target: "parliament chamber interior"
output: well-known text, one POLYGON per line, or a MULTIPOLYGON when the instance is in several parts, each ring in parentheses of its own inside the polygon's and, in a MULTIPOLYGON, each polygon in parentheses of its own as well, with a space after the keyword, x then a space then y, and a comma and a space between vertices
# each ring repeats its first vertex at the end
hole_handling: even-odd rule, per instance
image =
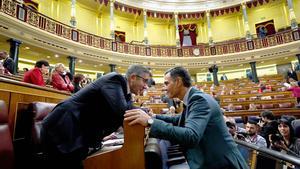
MULTIPOLYGON (((74 96, 79 91, 112 72, 124 75, 130 65, 142 65, 148 68, 151 73, 151 79, 147 79, 147 87, 137 95, 131 94, 133 105, 156 115, 169 116, 181 115, 184 108, 184 101, 177 98, 169 98, 164 90, 165 86, 165 72, 171 68, 180 66, 189 71, 193 88, 210 95, 218 104, 223 115, 226 129, 232 136, 240 152, 251 169, 271 169, 300 168, 300 9, 300 0, 224 0, 220 1, 188 0, 52 0, 0 0, 0 169, 37 168, 45 168, 43 149, 41 145, 40 134, 42 124, 44 119, 58 103, 74 96), (295 144, 288 143, 288 150, 272 149, 273 142, 276 137, 262 134, 267 123, 266 117, 270 114, 279 127, 283 118, 288 118, 289 133, 289 137, 294 137, 295 144), (264 147, 253 140, 253 136, 264 138, 264 147), (30 76, 35 70, 39 70, 39 77, 30 76)), ((130 125, 124 120, 123 126, 103 139, 99 148, 92 151, 83 161, 83 169, 180 169, 193 168, 186 157, 185 148, 175 143, 149 136, 150 128, 139 125, 130 125)), ((277 131, 278 139, 283 139, 279 131, 277 131)), ((99 102, 99 113, 102 106, 99 102)))

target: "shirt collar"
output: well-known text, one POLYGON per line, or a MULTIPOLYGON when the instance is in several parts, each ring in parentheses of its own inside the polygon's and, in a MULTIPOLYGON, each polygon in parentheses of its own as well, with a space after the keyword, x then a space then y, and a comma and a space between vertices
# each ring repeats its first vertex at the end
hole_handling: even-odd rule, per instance
POLYGON ((130 94, 131 93, 130 90, 128 79, 125 77, 127 84, 126 82, 127 86, 127 94, 130 94))
POLYGON ((188 97, 190 92, 192 88, 193 87, 190 87, 185 94, 184 98, 183 99, 184 106, 185 104, 187 107, 188 103, 188 97))

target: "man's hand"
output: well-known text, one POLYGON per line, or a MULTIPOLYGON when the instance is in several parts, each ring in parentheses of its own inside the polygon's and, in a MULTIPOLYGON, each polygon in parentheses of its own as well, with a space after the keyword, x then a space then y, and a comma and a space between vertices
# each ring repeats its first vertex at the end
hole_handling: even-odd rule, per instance
POLYGON ((129 125, 140 124, 145 127, 148 126, 148 122, 147 122, 151 117, 146 113, 142 110, 140 109, 133 109, 131 110, 127 110, 124 115, 125 119, 123 120, 128 121, 129 121, 129 125))

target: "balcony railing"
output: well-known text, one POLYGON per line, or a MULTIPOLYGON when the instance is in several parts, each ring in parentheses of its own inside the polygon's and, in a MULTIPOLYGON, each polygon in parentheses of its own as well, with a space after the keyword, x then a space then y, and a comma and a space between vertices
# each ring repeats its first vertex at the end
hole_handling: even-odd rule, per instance
POLYGON ((15 18, 39 29, 60 37, 85 45, 110 51, 135 55, 159 57, 196 57, 228 54, 241 52, 270 47, 288 43, 295 41, 300 40, 300 29, 294 30, 287 30, 268 36, 265 38, 255 38, 251 40, 245 40, 244 38, 236 40, 216 43, 212 46, 205 44, 198 44, 197 46, 176 48, 175 46, 166 47, 160 46, 149 46, 115 42, 110 39, 91 34, 84 31, 79 30, 55 20, 21 4, 14 0, 0 0, 0 12, 15 18))

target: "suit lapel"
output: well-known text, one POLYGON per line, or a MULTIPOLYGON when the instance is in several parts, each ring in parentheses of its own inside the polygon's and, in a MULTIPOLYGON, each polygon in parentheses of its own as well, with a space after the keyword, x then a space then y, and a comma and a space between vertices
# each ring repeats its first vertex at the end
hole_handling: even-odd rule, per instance
POLYGON ((183 110, 179 120, 178 125, 179 126, 183 127, 185 123, 186 111, 186 107, 183 103, 183 110))

